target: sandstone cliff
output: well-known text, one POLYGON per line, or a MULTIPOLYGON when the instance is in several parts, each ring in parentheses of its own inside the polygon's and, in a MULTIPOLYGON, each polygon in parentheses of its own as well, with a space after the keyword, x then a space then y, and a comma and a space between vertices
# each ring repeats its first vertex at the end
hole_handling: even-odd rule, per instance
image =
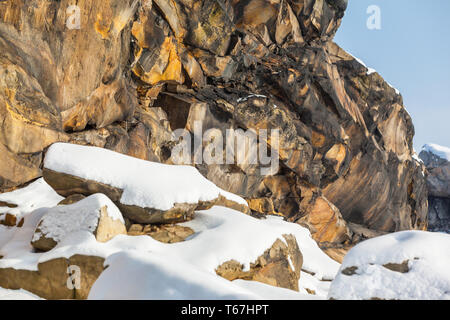
MULTIPOLYGON (((335 247, 387 232, 427 228, 427 202, 426 185, 420 164, 412 158, 413 124, 403 105, 402 97, 378 73, 373 73, 332 41, 347 7, 347 0, 252 0, 248 1, 230 0, 141 0, 77 1, 78 9, 69 10, 72 1, 13 0, 0 3, 0 191, 6 191, 25 184, 41 176, 43 155, 48 146, 59 141, 102 147, 143 159, 172 164, 171 153, 176 144, 172 132, 185 127, 195 140, 200 138, 194 135, 196 123, 201 123, 202 132, 215 128, 224 138, 228 129, 279 130, 279 144, 268 137, 263 138, 279 161, 279 170, 268 175, 261 174, 261 164, 222 164, 194 163, 203 175, 223 189, 244 196, 254 214, 278 214, 309 227, 315 239, 325 247, 335 247), (79 28, 69 27, 78 14, 79 28)), ((207 147, 207 138, 200 142, 207 147)))

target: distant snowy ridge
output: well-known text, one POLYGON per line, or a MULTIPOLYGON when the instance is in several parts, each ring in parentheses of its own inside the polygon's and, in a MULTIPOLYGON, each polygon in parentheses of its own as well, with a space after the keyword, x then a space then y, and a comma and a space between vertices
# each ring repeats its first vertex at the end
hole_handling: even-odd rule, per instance
POLYGON ((423 146, 422 151, 425 151, 433 154, 445 160, 450 161, 450 148, 431 143, 430 144, 426 144, 423 146))

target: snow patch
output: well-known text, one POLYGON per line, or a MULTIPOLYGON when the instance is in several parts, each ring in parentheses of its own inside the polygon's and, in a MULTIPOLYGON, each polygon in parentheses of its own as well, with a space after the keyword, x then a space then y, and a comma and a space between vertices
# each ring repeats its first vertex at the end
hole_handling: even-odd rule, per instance
POLYGON ((450 235, 442 233, 435 233, 420 231, 404 231, 375 238, 362 242, 352 249, 346 256, 339 272, 330 288, 329 297, 340 299, 369 299, 373 298, 390 299, 450 299, 450 240, 450 235), (405 273, 393 271, 383 266, 389 264, 403 264, 407 262, 409 271, 405 273), (357 267, 353 276, 345 275, 341 271, 351 267, 357 267))
POLYGON ((47 184, 42 177, 24 188, 7 193, 0 194, 0 202, 4 202, 18 206, 13 208, 5 207, 0 207, 0 215, 7 213, 16 216, 16 220, 19 221, 34 210, 45 207, 54 207, 65 198, 60 196, 47 184))
POLYGON ((44 168, 109 185, 124 190, 120 202, 125 205, 134 205, 145 208, 151 208, 165 211, 170 209, 177 203, 197 203, 201 201, 212 201, 221 195, 230 200, 242 204, 247 204, 245 200, 240 197, 227 192, 219 188, 213 183, 202 176, 197 169, 191 166, 179 166, 156 163, 135 158, 97 147, 90 147, 64 143, 56 143, 51 146, 47 152, 44 162, 44 168))
POLYGON ((27 291, 22 289, 18 290, 13 290, 5 289, 0 287, 0 300, 41 300, 43 299, 27 291))

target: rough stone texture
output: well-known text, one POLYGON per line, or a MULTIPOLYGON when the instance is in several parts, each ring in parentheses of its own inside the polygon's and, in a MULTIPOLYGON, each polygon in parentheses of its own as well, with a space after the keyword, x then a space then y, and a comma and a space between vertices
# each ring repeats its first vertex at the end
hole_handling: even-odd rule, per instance
POLYGON ((59 258, 38 264, 38 271, 23 270, 10 268, 0 268, 0 287, 14 290, 23 289, 35 294, 45 299, 87 299, 90 289, 103 270, 104 259, 99 257, 92 256, 74 255, 67 259, 63 258, 59 258), (80 286, 78 290, 73 286, 69 287, 68 283, 74 283, 74 279, 71 279, 71 274, 68 273, 68 266, 75 265, 80 268, 80 286))
POLYGON ((255 262, 250 264, 250 271, 244 271, 242 264, 234 260, 226 262, 219 266, 216 270, 217 274, 231 281, 238 279, 258 281, 264 283, 274 286, 285 288, 297 291, 299 290, 298 283, 300 278, 301 268, 303 264, 303 257, 296 240, 294 236, 290 235, 284 235, 284 241, 278 240, 273 244, 271 248, 265 251, 255 262))
POLYGON ((2 49, 0 55, 0 119, 3 127, 0 136, 0 154, 2 165, 0 171, 0 188, 8 188, 21 184, 39 176, 42 150, 55 141, 65 141, 68 137, 62 131, 78 131, 90 126, 99 128, 126 118, 132 114, 136 103, 133 91, 126 74, 131 38, 129 21, 135 12, 128 1, 110 0, 98 2, 86 1, 77 2, 81 15, 80 29, 70 29, 65 25, 73 13, 67 9, 74 3, 68 0, 56 1, 20 0, 0 3, 0 45, 2 49))
POLYGON ((423 161, 428 171, 427 180, 427 184, 429 192, 428 200, 429 202, 429 208, 428 217, 429 221, 428 228, 431 231, 441 231, 450 233, 450 162, 430 152, 424 150, 418 155, 423 161))
MULTIPOLYGON (((117 235, 122 234, 126 234, 126 228, 122 221, 111 218, 108 213, 108 209, 107 205, 97 209, 100 213, 97 221, 95 230, 92 231, 97 241, 102 242, 106 242, 113 238, 117 235)), ((36 249, 44 252, 49 251, 57 245, 57 241, 41 230, 41 225, 45 222, 46 216, 45 214, 39 223, 36 228, 34 234, 39 236, 38 238, 31 241, 31 245, 36 249)))
POLYGON ((136 236, 147 235, 153 238, 158 241, 165 243, 175 243, 185 241, 185 239, 194 234, 194 231, 190 228, 177 225, 148 225, 134 224, 129 227, 128 231, 128 235, 132 236, 136 236))
MULTIPOLYGON (((279 147, 270 138, 264 139, 280 161, 280 170, 273 175, 260 175, 260 165, 231 164, 195 164, 202 174, 225 190, 236 193, 248 199, 255 214, 281 214, 291 222, 310 221, 316 235, 337 244, 345 243, 349 237, 345 223, 354 223, 375 232, 389 232, 410 229, 425 229, 427 225, 427 195, 421 165, 411 158, 414 130, 410 116, 403 107, 402 97, 376 73, 368 74, 366 68, 332 41, 344 15, 347 0, 295 0, 273 1, 182 0, 128 1, 110 0, 99 2, 79 1, 82 25, 80 31, 65 28, 67 1, 20 1, 0 3, 0 40, 2 44, 0 82, 0 115, 12 130, 0 132, 0 189, 14 187, 39 176, 43 150, 55 140, 99 146, 147 160, 172 163, 171 152, 176 143, 171 136, 175 129, 186 128, 193 137, 195 121, 202 121, 203 132, 212 128, 225 135, 227 129, 280 130, 279 147), (319 211, 310 201, 317 198, 332 204, 341 215, 319 211)), ((236 157, 244 151, 237 150, 236 157)))

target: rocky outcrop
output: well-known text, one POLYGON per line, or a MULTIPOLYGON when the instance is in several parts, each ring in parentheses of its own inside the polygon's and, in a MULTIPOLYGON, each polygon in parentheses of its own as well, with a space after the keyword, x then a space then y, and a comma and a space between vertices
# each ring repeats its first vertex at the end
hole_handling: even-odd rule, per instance
MULTIPOLYGON (((183 129, 197 147, 188 159, 202 174, 221 188, 244 197, 255 214, 279 214, 290 221, 308 224, 318 240, 341 244, 354 238, 347 224, 354 223, 375 232, 384 232, 427 228, 427 203, 426 188, 420 165, 412 157, 413 126, 400 95, 376 73, 369 73, 366 68, 332 41, 344 15, 347 0, 226 1, 222 0, 188 1, 184 0, 127 1, 111 0, 94 3, 82 0, 77 2, 82 28, 69 28, 72 16, 68 0, 44 3, 34 1, 6 2, 0 6, 0 40, 2 44, 0 79, 0 117, 4 118, 0 140, 0 159, 5 165, 0 168, 0 189, 12 188, 40 176, 43 151, 56 140, 106 148, 142 159, 172 164, 178 141, 173 134, 176 129, 183 129), (268 161, 254 163, 217 161, 213 162, 197 161, 199 153, 207 149, 213 139, 198 134, 198 128, 226 141, 227 130, 252 130, 258 137, 258 145, 267 146, 269 158, 279 163, 278 170, 268 170, 268 161), (270 134, 279 129, 279 139, 270 134)), ((226 159, 227 153, 216 149, 213 159, 226 159)), ((244 147, 233 152, 233 158, 246 157, 244 147)))
POLYGON ((428 200, 429 202, 429 210, 428 217, 429 221, 428 230, 433 231, 450 232, 450 162, 449 158, 450 153, 450 149, 435 145, 425 145, 419 156, 425 164, 428 173, 427 176, 427 184, 429 192, 428 200))
POLYGON ((118 208, 105 196, 101 194, 97 194, 70 205, 59 206, 48 210, 37 225, 31 244, 36 249, 43 251, 48 251, 52 249, 69 234, 73 232, 86 231, 91 232, 99 242, 107 242, 118 234, 127 234, 123 218, 118 208))
POLYGON ((255 262, 250 264, 250 270, 244 270, 244 266, 239 262, 234 260, 226 262, 216 268, 216 273, 220 276, 232 281, 238 279, 257 281, 268 284, 273 286, 285 288, 297 291, 299 290, 298 285, 303 261, 303 257, 296 240, 294 236, 290 235, 284 235, 284 241, 278 240, 273 244, 271 248, 265 251, 255 262))

